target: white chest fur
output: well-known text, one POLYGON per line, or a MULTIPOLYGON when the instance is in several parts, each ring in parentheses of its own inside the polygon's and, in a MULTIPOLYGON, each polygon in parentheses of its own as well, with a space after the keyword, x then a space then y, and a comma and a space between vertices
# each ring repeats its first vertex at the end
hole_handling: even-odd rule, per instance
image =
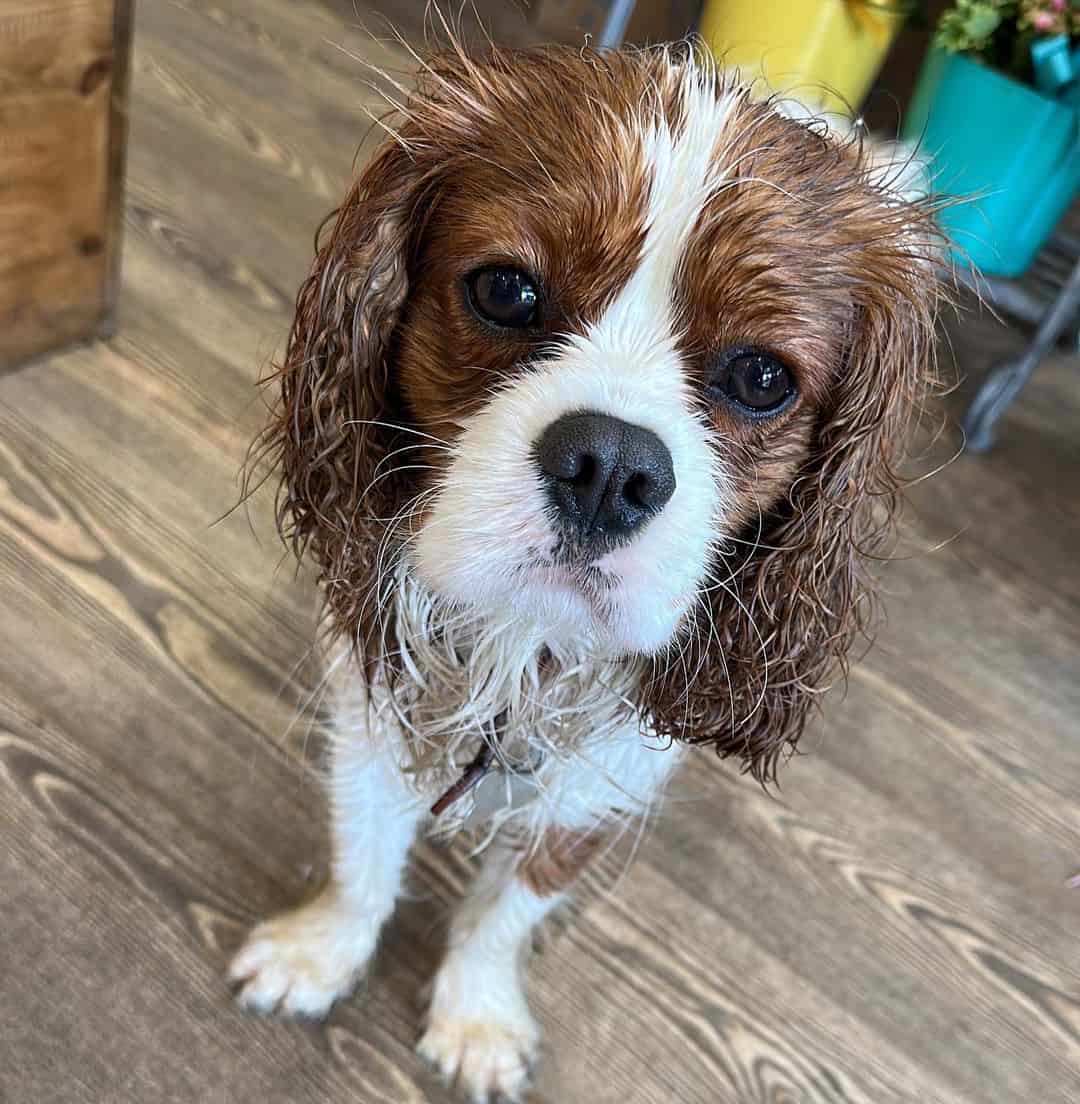
POLYGON ((551 826, 583 831, 606 819, 633 821, 649 812, 683 752, 646 731, 627 694, 640 672, 636 663, 555 654, 537 638, 535 627, 522 625, 510 612, 502 623, 465 624, 459 616, 451 632, 437 603, 404 582, 398 594, 397 636, 407 671, 393 692, 369 691, 355 660, 342 648, 331 659, 330 689, 333 697, 335 756, 361 763, 377 759, 406 778, 418 804, 428 807, 458 779, 482 742, 481 732, 497 729, 502 733, 501 749, 513 763, 531 763, 533 768, 514 773, 496 766, 434 821, 431 828, 442 835, 466 826, 490 837, 506 824, 534 839, 551 826))

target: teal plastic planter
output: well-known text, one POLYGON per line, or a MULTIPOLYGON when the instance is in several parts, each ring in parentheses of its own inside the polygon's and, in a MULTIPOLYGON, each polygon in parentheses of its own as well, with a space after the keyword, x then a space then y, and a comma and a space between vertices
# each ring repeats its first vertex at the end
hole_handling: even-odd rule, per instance
POLYGON ((919 141, 924 152, 932 157, 935 193, 968 200, 943 211, 939 220, 953 242, 958 262, 971 263, 989 274, 1012 277, 1024 272, 1080 187, 1080 116, 1075 109, 964 57, 931 50, 923 66, 904 127, 904 138, 919 141))

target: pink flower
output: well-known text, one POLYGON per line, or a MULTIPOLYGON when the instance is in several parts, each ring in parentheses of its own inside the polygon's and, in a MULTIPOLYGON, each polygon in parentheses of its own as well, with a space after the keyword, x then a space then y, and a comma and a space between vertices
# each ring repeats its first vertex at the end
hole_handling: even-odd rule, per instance
POLYGON ((1064 11, 1066 6, 1066 0, 1050 0, 1050 6, 1053 11, 1058 12, 1064 11))
POLYGON ((1048 12, 1042 11, 1035 13, 1032 17, 1032 24, 1036 30, 1046 32, 1053 28, 1055 21, 1054 16, 1048 12))

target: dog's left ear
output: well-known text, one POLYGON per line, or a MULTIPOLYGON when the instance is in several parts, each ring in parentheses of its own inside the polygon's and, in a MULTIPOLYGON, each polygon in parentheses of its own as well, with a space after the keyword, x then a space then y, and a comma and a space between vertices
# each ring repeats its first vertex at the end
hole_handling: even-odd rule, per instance
POLYGON ((409 291, 408 261, 426 196, 422 167, 398 143, 386 142, 353 185, 339 208, 322 225, 310 273, 300 288, 284 358, 276 374, 281 396, 269 423, 254 447, 248 470, 265 460, 279 470, 278 526, 298 554, 309 551, 318 569, 337 628, 354 641, 363 635, 359 617, 374 605, 367 599, 380 538, 409 490, 387 459, 396 446, 393 364, 395 334, 409 291))
POLYGON ((247 468, 249 475, 265 461, 281 473, 276 517, 281 531, 299 557, 307 551, 316 565, 336 630, 375 656, 385 653, 374 618, 382 604, 370 589, 392 579, 382 568, 388 527, 402 517, 416 492, 415 464, 392 462, 397 451, 415 439, 397 389, 395 362, 399 332, 410 292, 410 274, 426 224, 456 166, 466 163, 477 114, 483 114, 482 73, 457 46, 449 54, 426 63, 399 128, 385 141, 350 188, 342 204, 321 226, 309 275, 300 288, 283 361, 276 374, 281 394, 268 425, 253 447, 247 468))
POLYGON ((897 470, 915 411, 932 380, 935 362, 934 322, 938 291, 934 265, 937 237, 927 197, 902 193, 879 163, 857 150, 863 160, 865 207, 863 217, 861 260, 854 281, 852 324, 827 407, 821 411, 811 455, 794 480, 787 501, 778 506, 749 557, 743 544, 718 561, 682 658, 657 657, 655 678, 645 683, 643 705, 662 734, 693 743, 714 745, 721 755, 738 755, 751 773, 763 782, 773 778, 781 754, 794 748, 811 707, 845 665, 853 640, 869 632, 875 586, 867 568, 890 544, 904 480, 897 470))

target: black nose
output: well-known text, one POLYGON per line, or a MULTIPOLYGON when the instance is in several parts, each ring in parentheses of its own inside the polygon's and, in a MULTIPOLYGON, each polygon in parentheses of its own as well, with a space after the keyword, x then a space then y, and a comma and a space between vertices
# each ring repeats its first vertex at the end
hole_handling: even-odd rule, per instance
POLYGON ((566 414, 548 426, 536 444, 536 458, 548 484, 548 493, 562 524, 578 538, 592 541, 627 536, 668 503, 676 487, 670 451, 654 432, 607 415, 592 413, 566 414))

